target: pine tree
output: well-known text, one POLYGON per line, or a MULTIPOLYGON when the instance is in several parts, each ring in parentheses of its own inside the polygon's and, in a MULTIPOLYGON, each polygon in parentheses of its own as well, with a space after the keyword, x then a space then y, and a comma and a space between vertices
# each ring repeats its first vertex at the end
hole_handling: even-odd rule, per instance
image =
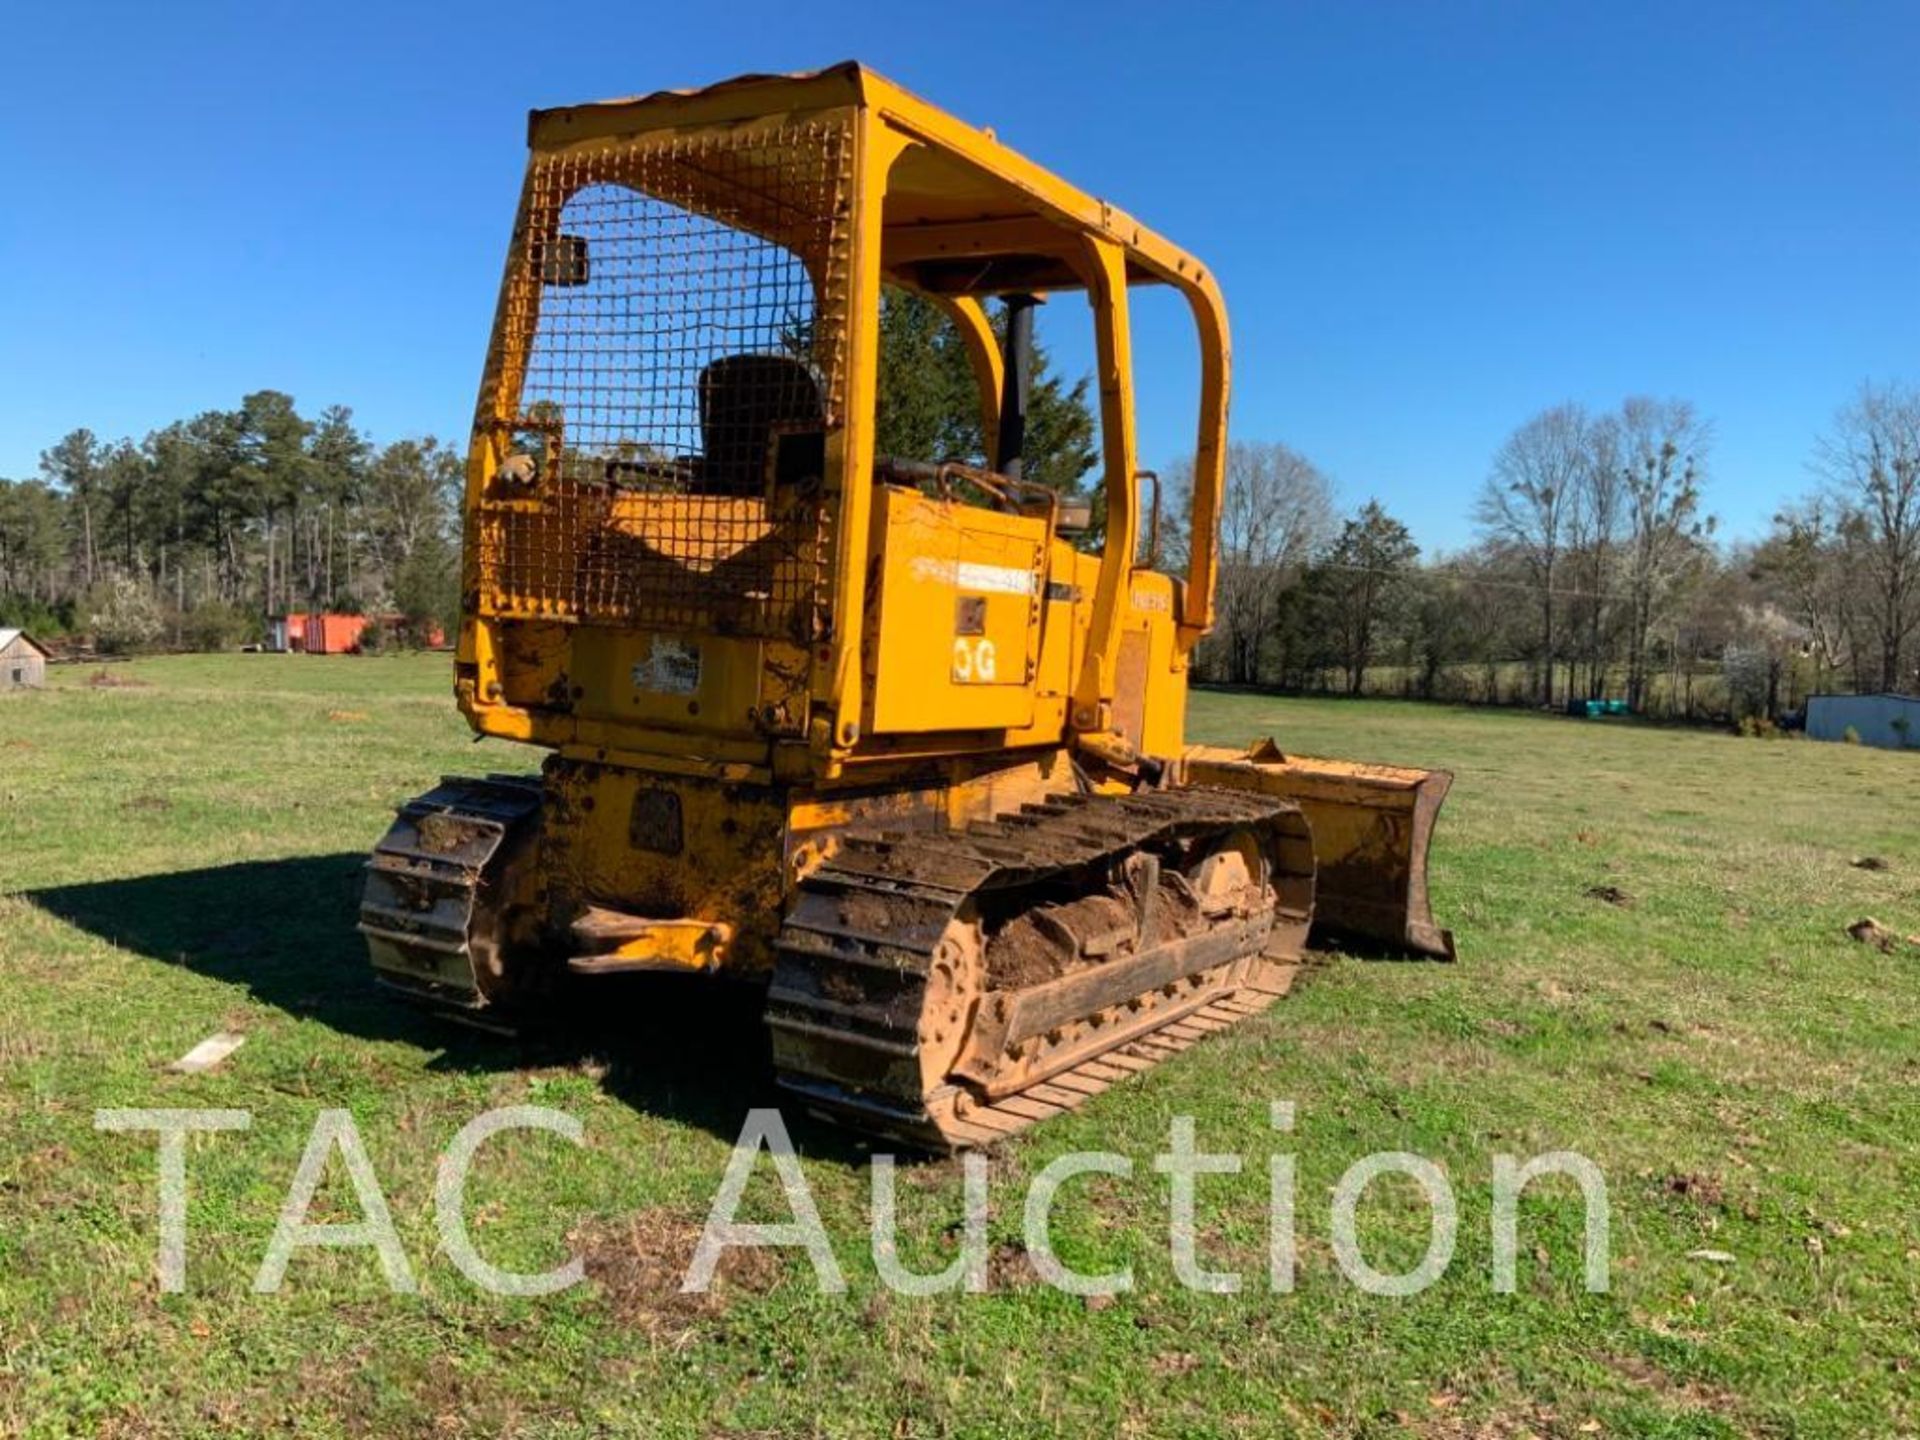
MULTIPOLYGON (((960 333, 933 303, 914 293, 890 287, 883 294, 880 324, 880 362, 876 422, 876 454, 920 460, 955 460, 981 465, 987 452, 975 377, 960 333)), ((1090 382, 1083 376, 1069 384, 1053 370, 1045 349, 1036 343, 1029 398, 1024 478, 1069 494, 1081 493, 1083 479, 1098 461, 1097 424, 1089 398, 1090 382)), ((1005 311, 997 305, 991 315, 997 337, 1004 337, 1005 311)))

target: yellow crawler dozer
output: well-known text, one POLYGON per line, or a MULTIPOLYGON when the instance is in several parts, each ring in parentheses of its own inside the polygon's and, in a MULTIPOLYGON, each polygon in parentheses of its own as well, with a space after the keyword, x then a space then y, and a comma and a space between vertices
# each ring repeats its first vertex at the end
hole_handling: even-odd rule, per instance
POLYGON ((1426 851, 1446 774, 1184 743, 1189 655, 1211 624, 1229 389, 1223 302, 1207 267, 1131 219, 859 65, 533 113, 531 151, 478 402, 467 480, 457 702, 476 730, 549 750, 539 778, 450 779, 406 806, 371 858, 360 920, 379 979, 425 1005, 505 1027, 557 986, 627 971, 712 973, 760 982, 779 1081, 812 1111, 934 1149, 986 1143, 1068 1107, 1284 994, 1314 923, 1411 951, 1452 954, 1426 900, 1426 851), (1145 504, 1135 444, 1128 294, 1145 285, 1172 286, 1197 325, 1201 396, 1184 575, 1140 563, 1145 504), (881 287, 924 295, 955 325, 973 365, 987 454, 954 458, 874 453, 881 287), (1085 299, 1097 359, 1104 528, 1094 554, 1085 507, 1021 477, 1037 298, 1085 299))

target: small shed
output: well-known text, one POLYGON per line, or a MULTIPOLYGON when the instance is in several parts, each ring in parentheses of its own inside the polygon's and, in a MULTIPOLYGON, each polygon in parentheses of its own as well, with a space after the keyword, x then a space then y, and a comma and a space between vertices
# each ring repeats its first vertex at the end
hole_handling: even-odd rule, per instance
POLYGON ((280 616, 269 616, 266 647, 271 652, 280 653, 303 650, 305 646, 305 636, 306 614, 296 612, 280 616))
POLYGON ((362 635, 370 620, 365 615, 315 612, 306 616, 300 646, 308 654, 345 654, 358 652, 362 635))
POLYGON ((1862 744, 1891 749, 1920 748, 1920 697, 1889 692, 1876 694, 1822 694, 1808 697, 1806 709, 1806 732, 1809 738, 1832 741, 1844 740, 1850 728, 1862 744))
MULTIPOLYGON (((283 616, 269 617, 267 647, 271 651, 331 655, 361 653, 363 637, 371 625, 384 633, 398 630, 405 624, 404 617, 397 613, 367 615, 317 612, 291 612, 283 616)), ((428 648, 444 648, 446 643, 443 627, 431 623, 422 638, 428 648)))
POLYGON ((48 651, 20 628, 0 628, 0 691, 41 687, 44 683, 48 651))

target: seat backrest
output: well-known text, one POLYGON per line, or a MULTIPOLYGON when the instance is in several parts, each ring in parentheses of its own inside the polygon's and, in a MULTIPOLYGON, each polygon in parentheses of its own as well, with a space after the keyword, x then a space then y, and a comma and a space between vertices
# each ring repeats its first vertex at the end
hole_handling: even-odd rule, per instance
MULTIPOLYGON (((804 443, 781 444, 781 469, 793 468, 789 456, 803 465, 808 456, 824 453, 824 408, 817 379, 806 365, 792 357, 770 354, 736 354, 714 361, 702 370, 697 386, 703 451, 699 487, 707 493, 741 495, 760 493, 766 483, 768 459, 777 435, 800 438, 804 443), (820 442, 809 440, 817 432, 820 442)), ((776 481, 795 481, 803 476, 780 474, 776 481)))

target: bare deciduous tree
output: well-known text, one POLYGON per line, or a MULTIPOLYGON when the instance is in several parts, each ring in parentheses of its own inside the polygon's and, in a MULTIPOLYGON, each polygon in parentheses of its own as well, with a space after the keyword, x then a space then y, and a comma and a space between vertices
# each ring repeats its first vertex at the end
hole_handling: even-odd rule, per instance
POLYGON ((1586 670, 1585 692, 1590 700, 1604 697, 1617 608, 1611 601, 1616 582, 1625 506, 1620 449, 1620 420, 1610 413, 1590 421, 1585 436, 1585 462, 1567 516, 1568 564, 1562 567, 1573 577, 1567 608, 1574 641, 1568 667, 1583 659, 1586 670))
POLYGON ((1855 596, 1858 586, 1856 567, 1850 564, 1848 534, 1851 527, 1846 511, 1827 497, 1816 495, 1775 515, 1772 534, 1756 549, 1753 562, 1756 575, 1773 587, 1786 611, 1807 631, 1809 648, 1818 676, 1829 670, 1858 669, 1855 596))
MULTIPOLYGON (((1278 442, 1233 442, 1228 449, 1218 551, 1217 627, 1211 643, 1218 646, 1225 678, 1232 683, 1255 683, 1260 677, 1261 644, 1274 629, 1281 595, 1298 577, 1302 565, 1333 527, 1333 505, 1330 482, 1305 456, 1278 442)), ((1183 515, 1191 488, 1191 465, 1175 477, 1172 493, 1181 497, 1171 509, 1183 515)))
POLYGON ((1712 430, 1687 401, 1631 397, 1622 404, 1619 426, 1621 468, 1628 540, 1626 571, 1628 606, 1628 703, 1637 712, 1645 708, 1650 668, 1649 637, 1676 582, 1697 563, 1712 522, 1700 515, 1700 483, 1712 430))
POLYGON ((1899 690, 1910 675, 1905 663, 1910 640, 1920 631, 1920 391, 1903 385, 1867 386, 1837 415, 1832 433, 1820 444, 1817 462, 1837 490, 1841 502, 1857 520, 1862 543, 1859 550, 1878 647, 1881 687, 1899 690))
POLYGON ((1588 465, 1588 419, 1580 406, 1568 402, 1541 412, 1513 432, 1497 454, 1476 506, 1476 519, 1484 536, 1519 559, 1534 581, 1540 613, 1541 704, 1553 703, 1557 612, 1556 573, 1565 545, 1577 486, 1588 465))

